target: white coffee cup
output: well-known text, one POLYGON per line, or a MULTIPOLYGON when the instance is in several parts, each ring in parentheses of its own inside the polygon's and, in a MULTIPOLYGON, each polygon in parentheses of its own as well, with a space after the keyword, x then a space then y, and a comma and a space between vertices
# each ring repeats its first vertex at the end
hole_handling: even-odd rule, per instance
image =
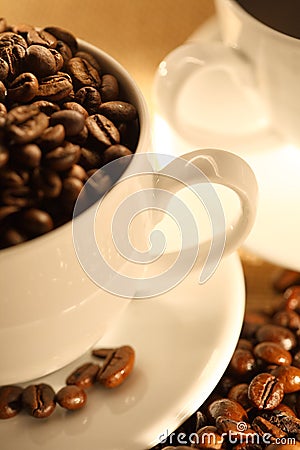
MULTIPOLYGON (((233 147, 237 143, 242 149, 242 143, 261 138, 272 133, 289 144, 300 145, 300 129, 299 125, 300 115, 300 86, 299 82, 300 64, 300 40, 270 27, 257 19, 250 14, 234 0, 215 0, 220 35, 221 41, 198 42, 194 40, 181 46, 168 55, 161 65, 159 73, 160 81, 156 95, 162 113, 180 134, 196 145, 200 143, 216 143, 212 145, 228 145, 233 147), (179 122, 174 97, 178 100, 174 93, 180 83, 188 77, 192 77, 197 71, 199 78, 199 96, 196 91, 190 104, 198 102, 195 108, 185 122, 181 114, 179 122)), ((284 16, 286 4, 283 0, 280 5, 284 16)))
MULTIPOLYGON (((129 272, 129 289, 123 294, 98 283, 89 267, 81 257, 76 236, 73 243, 74 223, 81 223, 86 216, 90 227, 90 210, 92 215, 100 209, 92 207, 70 222, 45 235, 11 248, 0 250, 0 261, 1 296, 0 305, 0 385, 19 382, 37 378, 60 368, 79 357, 104 335, 126 309, 137 288, 135 277, 129 272)), ((81 48, 92 53, 100 62, 102 68, 115 75, 119 80, 129 100, 137 107, 140 123, 140 136, 136 153, 122 177, 130 181, 126 184, 120 182, 104 198, 101 208, 101 223, 108 224, 117 209, 133 194, 139 193, 138 207, 147 211, 147 188, 176 191, 181 186, 172 179, 168 183, 166 175, 162 176, 160 171, 144 174, 145 167, 138 156, 150 151, 150 121, 144 98, 136 84, 124 68, 107 54, 84 42, 80 42, 81 48)), ((235 191, 241 200, 238 222, 227 225, 225 251, 221 256, 235 251, 247 236, 254 222, 257 202, 257 186, 253 172, 243 160, 231 153, 209 149, 193 152, 184 156, 188 170, 184 182, 207 182, 206 176, 211 182, 222 184, 235 191), (199 167, 204 176, 201 181, 189 174, 189 167, 199 167)), ((113 249, 111 226, 98 230, 101 249, 114 269, 110 272, 110 286, 117 283, 117 271, 126 265, 126 257, 113 249)), ((149 213, 137 215, 137 245, 146 241, 155 224, 150 207, 149 213)), ((142 277, 148 264, 136 264, 136 269, 142 277)), ((158 208, 164 206, 164 202, 157 201, 158 208)), ((125 224, 124 239, 128 238, 125 224)), ((175 173, 176 177, 180 179, 181 175, 175 173)))

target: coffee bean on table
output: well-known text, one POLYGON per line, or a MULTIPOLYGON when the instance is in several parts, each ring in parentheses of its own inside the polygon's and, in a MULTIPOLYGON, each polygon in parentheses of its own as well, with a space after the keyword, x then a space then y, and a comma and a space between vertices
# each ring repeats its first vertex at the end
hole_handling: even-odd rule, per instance
POLYGON ((41 383, 43 384, 30 385, 24 389, 22 396, 22 403, 24 407, 29 413, 31 415, 36 418, 45 418, 50 416, 54 411, 56 406, 55 399, 55 393, 52 387, 47 384, 41 383))
POLYGON ((76 369, 67 377, 66 384, 69 385, 75 385, 81 388, 89 388, 95 383, 97 374, 99 370, 99 366, 98 364, 90 363, 85 363, 76 369))
POLYGON ((127 345, 120 347, 113 351, 107 357, 104 362, 104 364, 99 371, 97 375, 97 381, 101 384, 108 388, 114 388, 122 384, 127 377, 129 376, 133 369, 135 358, 135 353, 132 347, 127 345))
POLYGON ((55 396, 55 401, 62 407, 68 410, 77 410, 81 408, 86 405, 87 399, 87 395, 83 389, 75 385, 69 385, 65 386, 58 391, 55 396))
POLYGON ((21 411, 22 407, 22 397, 23 389, 20 387, 11 385, 13 386, 6 386, 0 387, 0 419, 6 419, 11 418, 17 415, 21 411))

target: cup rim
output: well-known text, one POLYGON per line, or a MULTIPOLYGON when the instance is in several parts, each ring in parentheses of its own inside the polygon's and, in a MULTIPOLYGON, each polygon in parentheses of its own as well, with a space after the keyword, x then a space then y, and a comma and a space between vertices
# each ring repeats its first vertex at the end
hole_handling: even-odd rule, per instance
POLYGON ((233 9, 235 8, 237 12, 237 14, 247 19, 248 21, 253 23, 260 28, 266 33, 270 35, 279 39, 288 40, 291 44, 292 42, 295 44, 299 45, 300 37, 298 38, 290 35, 281 31, 275 29, 270 26, 265 24, 256 18, 252 15, 237 2, 237 0, 225 0, 225 2, 230 3, 230 7, 233 9))
MULTIPOLYGON (((150 142, 150 116, 146 101, 141 90, 132 76, 123 65, 108 53, 83 39, 77 38, 77 41, 79 45, 79 50, 84 51, 89 51, 95 55, 101 62, 105 61, 104 67, 113 68, 111 72, 122 80, 121 85, 130 86, 130 93, 129 97, 133 99, 134 106, 137 108, 140 126, 138 143, 135 153, 142 153, 146 147, 150 142)), ((72 218, 71 220, 44 234, 27 241, 0 250, 0 259, 9 257, 15 254, 21 254, 28 251, 32 252, 38 246, 44 245, 42 243, 50 242, 57 239, 61 234, 64 235, 69 228, 72 230, 72 226, 73 220, 79 220, 76 218, 72 218)), ((126 176, 126 170, 125 170, 122 176, 126 176)), ((92 204, 88 209, 93 207, 92 204)), ((81 213, 84 214, 85 210, 81 213)), ((80 214, 78 218, 82 215, 80 214)))

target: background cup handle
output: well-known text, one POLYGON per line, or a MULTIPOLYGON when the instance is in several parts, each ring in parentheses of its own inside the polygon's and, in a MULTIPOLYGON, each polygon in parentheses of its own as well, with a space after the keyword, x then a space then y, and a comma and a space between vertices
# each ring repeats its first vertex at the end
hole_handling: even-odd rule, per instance
POLYGON ((190 152, 176 158, 158 173, 155 188, 158 193, 157 202, 158 208, 166 212, 167 208, 159 193, 167 191, 173 195, 185 186, 190 187, 200 183, 205 184, 205 189, 201 191, 199 196, 207 211, 213 231, 212 242, 197 242, 200 248, 208 249, 208 254, 204 268, 200 277, 200 282, 204 283, 212 274, 223 256, 232 253, 240 247, 249 233, 255 221, 258 197, 258 188, 255 176, 249 165, 240 157, 230 152, 214 149, 204 149, 190 152), (222 223, 224 213, 221 203, 218 203, 219 198, 210 183, 220 184, 229 188, 238 195, 240 202, 240 214, 234 223, 226 224, 226 220, 222 223))

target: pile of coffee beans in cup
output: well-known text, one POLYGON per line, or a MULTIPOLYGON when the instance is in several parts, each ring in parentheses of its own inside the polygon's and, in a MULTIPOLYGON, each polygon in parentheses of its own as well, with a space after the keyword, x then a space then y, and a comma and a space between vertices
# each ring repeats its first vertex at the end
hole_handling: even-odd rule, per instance
MULTIPOLYGON (((139 136, 139 122, 136 107, 128 101, 120 80, 103 68, 100 61, 90 53, 82 50, 73 34, 59 27, 51 26, 41 29, 26 24, 8 25, 5 19, 0 19, 0 249, 21 243, 46 233, 70 220, 77 197, 87 179, 107 163, 135 152, 139 136)), ((104 170, 102 186, 96 191, 105 193, 115 180, 108 179, 104 170)))
POLYGON ((9 385, 0 387, 0 419, 8 419, 14 417, 23 410, 30 414, 32 417, 40 419, 47 418, 55 411, 57 404, 64 409, 71 411, 80 409, 86 405, 87 401, 87 397, 86 390, 95 384, 99 384, 107 388, 115 388, 121 385, 131 373, 133 369, 135 358, 135 350, 127 344, 117 348, 99 348, 92 351, 93 356, 103 361, 99 364, 94 362, 87 362, 78 367, 67 377, 65 385, 60 388, 57 392, 47 383, 30 384, 23 388, 17 385, 9 385))
POLYGON ((284 291, 277 306, 270 312, 246 312, 240 338, 228 367, 222 378, 211 395, 193 416, 186 421, 178 430, 163 439, 153 450, 186 450, 191 448, 206 449, 248 450, 279 449, 293 450, 300 449, 300 285, 289 285, 294 281, 300 282, 300 274, 286 270, 276 282, 276 290, 284 291))

